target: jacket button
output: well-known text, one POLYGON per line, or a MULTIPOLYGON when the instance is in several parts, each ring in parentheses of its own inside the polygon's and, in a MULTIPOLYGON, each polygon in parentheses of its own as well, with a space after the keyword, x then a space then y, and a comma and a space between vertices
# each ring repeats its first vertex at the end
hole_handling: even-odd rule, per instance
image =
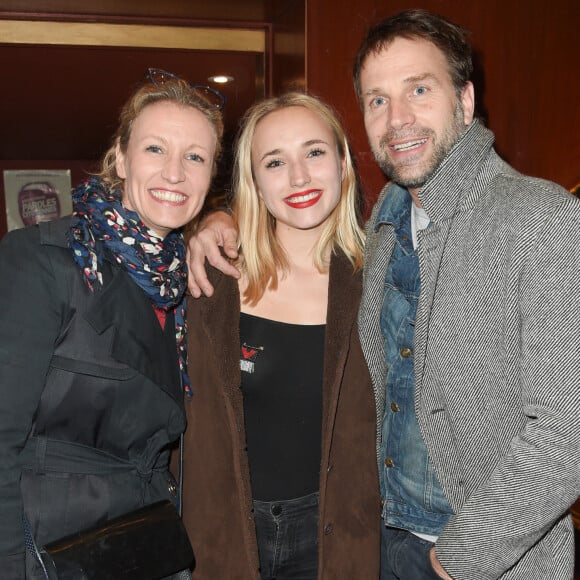
POLYGON ((391 402, 390 407, 393 412, 399 412, 400 408, 398 406, 395 402, 391 402))
POLYGON ((333 526, 330 522, 329 524, 326 524, 324 528, 324 534, 327 535, 331 534, 333 531, 333 526))
POLYGON ((168 490, 169 494, 173 497, 176 497, 177 493, 177 488, 176 484, 172 480, 168 480, 168 490))
POLYGON ((411 349, 407 347, 404 347, 400 349, 400 353, 403 358, 408 358, 412 355, 412 351, 411 349))
POLYGON ((394 463, 392 459, 388 457, 385 460, 385 464, 387 468, 390 468, 394 466, 394 463))

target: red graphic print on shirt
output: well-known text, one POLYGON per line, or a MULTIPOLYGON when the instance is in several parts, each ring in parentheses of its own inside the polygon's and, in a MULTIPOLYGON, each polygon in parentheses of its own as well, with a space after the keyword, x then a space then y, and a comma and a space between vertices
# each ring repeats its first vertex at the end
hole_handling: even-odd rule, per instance
POLYGON ((242 372, 254 373, 254 365, 259 353, 265 349, 262 346, 258 347, 251 346, 245 343, 241 344, 240 368, 242 372))

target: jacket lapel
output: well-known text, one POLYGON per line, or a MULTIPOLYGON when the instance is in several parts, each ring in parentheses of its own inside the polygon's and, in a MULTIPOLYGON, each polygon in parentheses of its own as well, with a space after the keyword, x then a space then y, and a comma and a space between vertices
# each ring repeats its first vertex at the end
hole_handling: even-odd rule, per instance
POLYGON ((474 187, 474 183, 478 180, 484 160, 488 155, 493 143, 493 134, 475 120, 461 136, 435 174, 419 193, 422 204, 431 221, 429 227, 418 233, 418 251, 421 279, 421 294, 417 311, 415 334, 415 401, 419 401, 427 360, 430 318, 434 302, 444 254, 454 220, 459 212, 466 210, 474 204, 483 186, 474 187))
POLYGON ((363 278, 363 289, 359 314, 359 332, 361 345, 371 377, 375 396, 377 417, 377 427, 382 424, 382 416, 384 412, 386 394, 385 392, 386 362, 384 352, 384 345, 380 325, 380 316, 384 294, 384 285, 386 269, 394 247, 395 235, 392 226, 385 224, 374 230, 378 214, 384 200, 390 188, 390 183, 384 187, 375 205, 367 226, 367 238, 365 246, 365 258, 363 278))
POLYGON ((418 255, 421 281, 421 290, 417 310, 415 325, 414 352, 415 400, 418 401, 418 395, 421 391, 429 336, 430 315, 435 297, 438 278, 445 247, 451 226, 451 220, 446 220, 442 223, 436 224, 432 223, 424 230, 418 232, 418 244, 417 251, 418 255))
POLYGON ((322 453, 326 458, 329 454, 338 402, 342 378, 350 344, 349 336, 356 321, 362 286, 360 273, 355 273, 352 266, 343 253, 332 255, 330 269, 325 344, 323 386, 323 444, 322 453))
MULTIPOLYGON (((226 398, 230 401, 234 408, 234 416, 243 420, 243 401, 240 387, 241 383, 240 368, 240 338, 239 333, 240 299, 237 281, 212 269, 209 273, 211 282, 215 289, 215 295, 211 298, 202 297, 198 299, 203 301, 201 305, 201 320, 203 331, 219 363, 220 383, 223 387, 226 398)), ((196 354, 190 352, 190 357, 196 354)))
POLYGON ((94 297, 85 314, 86 319, 99 336, 111 327, 115 329, 114 336, 111 346, 111 353, 114 359, 129 366, 145 376, 177 400, 181 399, 180 377, 178 368, 173 314, 168 312, 165 329, 161 328, 151 304, 142 290, 119 268, 112 267, 102 290, 95 292, 94 297))
MULTIPOLYGON (((105 332, 110 328, 114 329, 112 341, 105 350, 117 361, 128 366, 149 379, 172 396, 178 402, 182 400, 181 378, 178 366, 173 312, 168 312, 165 329, 161 328, 151 304, 143 291, 118 267, 104 259, 103 264, 104 286, 91 294, 84 314, 84 318, 100 338, 106 341, 105 332)), ((40 225, 42 243, 67 248, 66 233, 71 224, 71 219, 67 217, 51 222, 45 222, 40 225)), ((85 287, 79 276, 74 275, 75 282, 85 287)))

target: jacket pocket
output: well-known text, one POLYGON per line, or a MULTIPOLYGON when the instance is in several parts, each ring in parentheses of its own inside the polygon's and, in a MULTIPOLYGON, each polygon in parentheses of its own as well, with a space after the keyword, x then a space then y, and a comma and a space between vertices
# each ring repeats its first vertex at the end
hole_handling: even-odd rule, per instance
POLYGON ((51 360, 51 366, 56 369, 71 372, 71 373, 122 381, 129 380, 135 377, 138 373, 138 371, 128 366, 112 367, 75 359, 54 355, 51 360))

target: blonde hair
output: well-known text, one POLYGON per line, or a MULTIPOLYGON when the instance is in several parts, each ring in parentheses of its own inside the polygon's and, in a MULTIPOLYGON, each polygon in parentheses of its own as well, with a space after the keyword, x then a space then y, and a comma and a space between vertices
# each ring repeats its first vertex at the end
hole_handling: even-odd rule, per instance
POLYGON ((317 98, 306 94, 291 92, 278 97, 270 98, 257 103, 249 109, 244 117, 238 136, 235 157, 233 184, 233 210, 239 229, 240 257, 238 265, 245 275, 247 284, 244 294, 244 303, 256 304, 268 288, 275 290, 278 284, 278 272, 287 270, 288 262, 285 252, 275 236, 275 220, 258 194, 253 174, 251 154, 253 141, 258 123, 272 112, 291 107, 302 107, 318 115, 330 128, 334 135, 339 156, 345 166, 340 200, 323 229, 314 251, 314 262, 319 271, 327 273, 329 265, 327 258, 328 251, 335 252, 338 248, 346 255, 355 270, 362 268, 363 256, 364 234, 360 226, 360 197, 358 177, 354 168, 346 135, 336 114, 330 107, 317 98))
POLYGON ((180 106, 193 108, 199 110, 206 118, 214 130, 216 137, 216 148, 213 163, 213 174, 215 175, 217 164, 221 150, 221 141, 224 129, 221 112, 183 79, 172 78, 159 85, 149 82, 139 87, 128 100, 122 108, 119 118, 119 124, 111 145, 103 157, 98 175, 104 181, 109 184, 112 189, 122 189, 123 180, 118 176, 116 169, 116 146, 118 142, 122 152, 126 153, 134 121, 147 106, 160 102, 169 102, 180 106))

